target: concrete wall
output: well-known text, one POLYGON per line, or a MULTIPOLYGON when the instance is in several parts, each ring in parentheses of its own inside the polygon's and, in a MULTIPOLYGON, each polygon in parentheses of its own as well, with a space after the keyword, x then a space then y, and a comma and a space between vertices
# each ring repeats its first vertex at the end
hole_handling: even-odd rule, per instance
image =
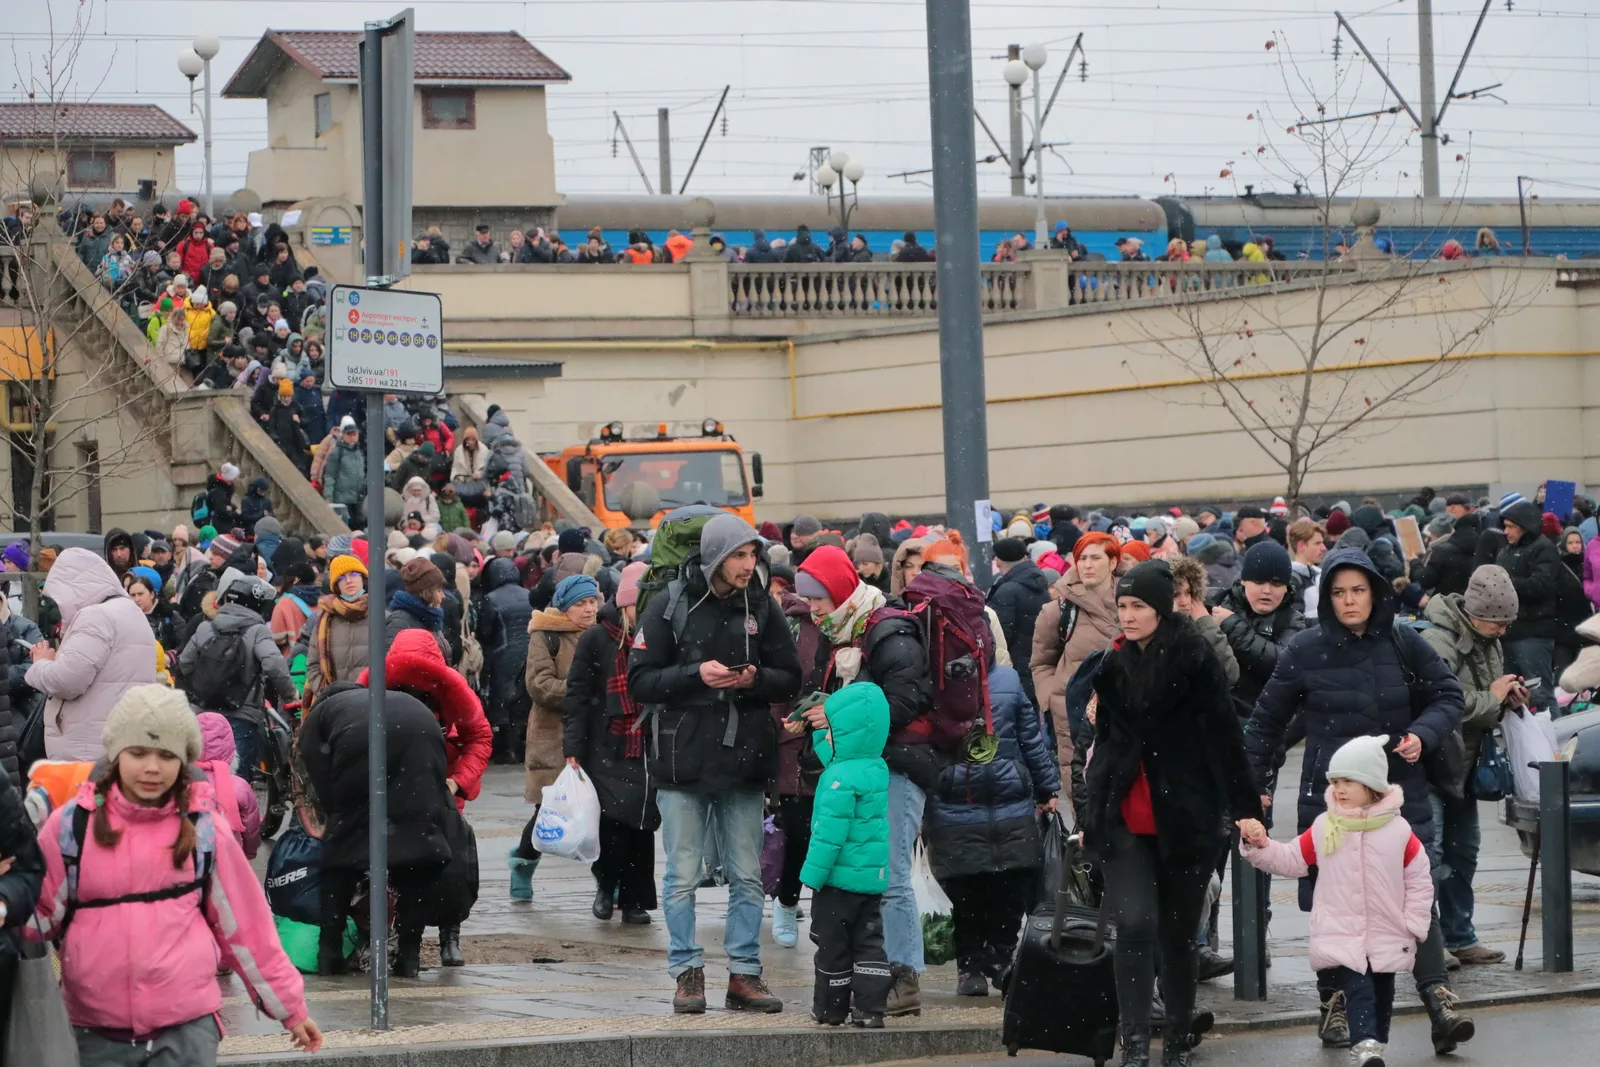
MULTIPOLYGON (((158 195, 176 189, 174 147, 121 147, 108 145, 102 150, 114 154, 116 190, 136 189, 141 180, 155 180, 158 195)), ((64 183, 67 172, 66 152, 46 147, 0 147, 0 189, 27 189, 35 178, 58 174, 64 183)))

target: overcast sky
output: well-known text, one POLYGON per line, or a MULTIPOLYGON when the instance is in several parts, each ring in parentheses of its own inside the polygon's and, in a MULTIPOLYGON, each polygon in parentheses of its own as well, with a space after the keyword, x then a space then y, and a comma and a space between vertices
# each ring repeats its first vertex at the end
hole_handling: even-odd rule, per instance
MULTIPOLYGON (((415 4, 419 30, 518 30, 572 74, 572 83, 547 91, 559 187, 565 194, 645 191, 624 147, 613 156, 611 112, 620 111, 654 183, 656 107, 672 108, 674 170, 680 180, 724 84, 731 84, 726 136, 715 130, 688 191, 780 195, 805 191, 791 176, 805 166, 809 145, 831 145, 864 160, 863 196, 926 193, 891 174, 929 167, 925 10, 921 0, 427 0, 415 4)), ((1336 6, 1386 64, 1411 105, 1417 106, 1417 28, 1414 0, 1128 0, 1116 3, 971 0, 977 107, 1003 142, 1007 139, 1003 54, 1007 43, 1044 42, 1050 50, 1045 97, 1075 36, 1083 33, 1088 79, 1069 78, 1045 127, 1045 141, 1067 143, 1045 159, 1045 189, 1051 195, 1232 193, 1240 182, 1280 188, 1257 151, 1265 141, 1295 151, 1283 127, 1298 117, 1284 79, 1302 78, 1324 93, 1344 74, 1348 114, 1391 105, 1380 80, 1361 65, 1348 34, 1335 61, 1336 6)), ((1593 108, 1600 89, 1600 5, 1591 0, 1492 1, 1487 22, 1459 86, 1468 91, 1501 82, 1496 99, 1457 100, 1446 117, 1441 185, 1481 195, 1513 196, 1519 173, 1541 179, 1543 194, 1591 197, 1600 189, 1600 127, 1593 108)), ((79 98, 159 104, 199 131, 175 57, 197 31, 222 37, 213 83, 220 88, 265 29, 352 29, 403 9, 400 0, 83 0, 93 25, 72 74, 79 98)), ((11 49, 4 98, 18 100, 24 71, 47 53, 53 14, 58 37, 80 6, 75 0, 10 0, 5 37, 11 49)), ((215 183, 219 194, 244 184, 247 153, 266 144, 265 102, 218 100, 215 106, 215 183)), ((1372 195, 1413 195, 1421 175, 1411 121, 1379 119, 1394 155, 1375 169, 1365 190, 1372 195)), ((1434 0, 1438 92, 1442 99, 1481 5, 1477 0, 1434 0)), ((180 184, 200 188, 203 156, 198 144, 179 150, 180 184)), ((978 167, 982 193, 1005 194, 1008 172, 999 162, 978 167)), ((993 151, 979 128, 979 156, 993 151)))

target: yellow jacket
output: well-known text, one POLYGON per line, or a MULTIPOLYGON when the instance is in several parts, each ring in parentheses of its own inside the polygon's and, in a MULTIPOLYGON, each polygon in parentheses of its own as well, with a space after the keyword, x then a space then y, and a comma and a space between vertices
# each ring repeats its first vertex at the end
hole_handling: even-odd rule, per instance
POLYGON ((216 314, 214 306, 209 302, 202 306, 196 306, 192 299, 188 303, 188 324, 189 334, 188 347, 191 349, 206 350, 211 323, 216 314))

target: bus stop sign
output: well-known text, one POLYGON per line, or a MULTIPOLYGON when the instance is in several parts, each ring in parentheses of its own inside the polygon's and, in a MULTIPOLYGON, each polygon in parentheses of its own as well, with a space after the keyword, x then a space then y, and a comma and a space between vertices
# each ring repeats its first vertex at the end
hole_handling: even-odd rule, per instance
POLYGON ((402 290, 335 285, 330 295, 327 355, 330 378, 334 388, 391 393, 437 394, 443 390, 442 302, 437 294, 402 290))

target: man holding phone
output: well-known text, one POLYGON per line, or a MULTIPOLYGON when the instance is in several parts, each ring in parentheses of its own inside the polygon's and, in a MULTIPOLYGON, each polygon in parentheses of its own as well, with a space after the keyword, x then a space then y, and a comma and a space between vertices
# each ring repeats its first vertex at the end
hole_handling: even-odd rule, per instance
POLYGON ((691 557, 668 588, 652 597, 641 615, 629 658, 628 685, 635 700, 644 705, 649 722, 642 722, 649 779, 656 785, 667 865, 663 881, 663 908, 669 934, 669 972, 677 982, 674 1012, 694 1015, 705 1012, 704 951, 695 938, 695 892, 700 880, 708 825, 728 878, 729 898, 724 941, 731 972, 724 1006, 732 1011, 780 1012, 783 1004, 761 980, 759 934, 765 904, 760 865, 766 783, 776 771, 776 730, 769 706, 794 699, 800 689, 801 669, 793 638, 778 602, 770 597, 761 537, 735 514, 720 514, 703 526, 698 556, 691 557))

